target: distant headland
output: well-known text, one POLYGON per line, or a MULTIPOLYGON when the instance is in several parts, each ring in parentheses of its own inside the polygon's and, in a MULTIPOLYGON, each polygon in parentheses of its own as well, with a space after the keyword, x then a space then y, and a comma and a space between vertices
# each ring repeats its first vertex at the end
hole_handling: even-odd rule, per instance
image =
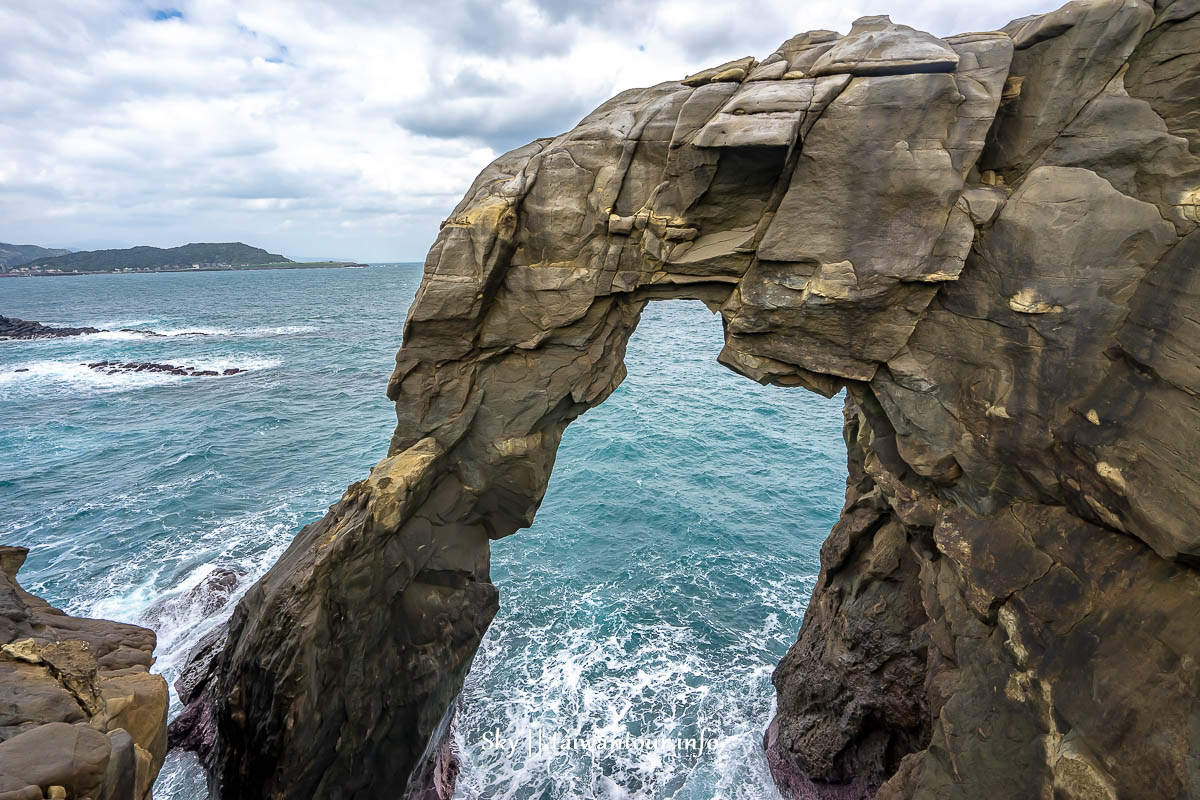
POLYGON ((104 273, 143 273, 201 271, 276 269, 296 269, 365 266, 359 263, 338 261, 300 262, 239 242, 229 243, 193 243, 173 248, 141 246, 131 248, 73 252, 28 245, 13 245, 0 243, 0 277, 74 275, 104 273))

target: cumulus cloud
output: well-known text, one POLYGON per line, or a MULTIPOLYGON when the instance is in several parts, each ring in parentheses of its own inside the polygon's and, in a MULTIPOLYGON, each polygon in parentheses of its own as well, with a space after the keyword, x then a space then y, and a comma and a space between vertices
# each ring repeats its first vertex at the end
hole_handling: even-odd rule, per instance
POLYGON ((818 27, 846 31, 857 16, 880 13, 940 35, 998 27, 1015 17, 1050 9, 1047 0, 996 0, 984 9, 946 0, 765 0, 755 3, 696 4, 693 0, 614 0, 598 4, 566 0, 445 0, 435 3, 397 3, 392 0, 178 0, 169 4, 127 0, 10 0, 0 7, 0 241, 74 247, 240 240, 297 257, 341 257, 365 260, 420 260, 445 216, 478 171, 503 150, 566 130, 602 101, 620 90, 669 80, 742 55, 764 56, 791 34, 818 27))

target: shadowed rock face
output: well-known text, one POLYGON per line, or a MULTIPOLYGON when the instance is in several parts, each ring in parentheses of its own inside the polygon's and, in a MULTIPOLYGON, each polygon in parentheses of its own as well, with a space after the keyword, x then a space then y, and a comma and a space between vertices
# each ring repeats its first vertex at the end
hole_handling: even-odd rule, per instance
POLYGON ((849 477, 845 511, 822 549, 822 571, 799 637, 774 674, 779 710, 764 738, 773 775, 786 794, 805 798, 1199 797, 1200 583, 1193 567, 1200 555, 1200 233, 1200 3, 1089 0, 991 32, 938 39, 877 17, 860 20, 845 38, 823 30, 794 37, 760 63, 750 57, 609 100, 567 133, 504 154, 481 174, 445 223, 429 255, 388 390, 399 419, 388 457, 310 527, 236 608, 226 643, 201 680, 215 742, 206 754, 212 783, 227 799, 444 795, 450 709, 498 600, 488 576, 489 541, 528 525, 542 498, 565 425, 606 398, 624 377, 623 349, 648 300, 696 297, 720 314, 727 340, 719 361, 757 381, 833 394, 845 388, 849 477))

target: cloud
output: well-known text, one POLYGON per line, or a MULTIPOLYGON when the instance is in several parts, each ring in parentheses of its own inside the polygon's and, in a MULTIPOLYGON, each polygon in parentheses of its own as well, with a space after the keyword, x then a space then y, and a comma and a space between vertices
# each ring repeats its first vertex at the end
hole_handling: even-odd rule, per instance
POLYGON ((691 0, 611 0, 605 4, 555 0, 443 0, 437 3, 396 3, 392 0, 182 0, 168 7, 137 0, 10 0, 0 7, 0 240, 62 245, 93 240, 169 246, 191 241, 241 240, 287 254, 337 254, 365 260, 422 259, 442 220, 480 169, 503 150, 564 131, 617 91, 673 79, 744 54, 762 57, 793 33, 816 28, 847 30, 854 17, 877 13, 940 34, 998 27, 1013 18, 1049 9, 1044 0, 997 0, 983 10, 948 0, 767 0, 753 4, 697 4, 691 0))

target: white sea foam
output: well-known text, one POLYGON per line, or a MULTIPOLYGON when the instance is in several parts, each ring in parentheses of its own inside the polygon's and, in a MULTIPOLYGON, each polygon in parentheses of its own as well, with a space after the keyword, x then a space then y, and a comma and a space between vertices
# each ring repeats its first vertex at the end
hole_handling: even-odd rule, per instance
POLYGON ((237 335, 238 331, 226 328, 202 326, 185 326, 176 328, 154 329, 147 331, 146 336, 154 339, 154 335, 167 337, 190 336, 230 336, 237 335))
POLYGON ((259 326, 246 328, 229 328, 205 326, 185 326, 169 328, 147 328, 145 332, 136 330, 131 325, 129 330, 108 330, 98 334, 90 334, 96 338, 118 338, 123 337, 140 338, 204 336, 223 337, 263 337, 293 335, 313 332, 319 329, 315 326, 308 325, 259 326))
MULTIPOLYGON (((290 542, 296 528, 294 514, 285 514, 285 522, 268 522, 284 513, 280 509, 271 509, 218 524, 204 534, 191 536, 183 547, 171 547, 173 564, 203 558, 203 563, 195 567, 173 588, 164 592, 159 587, 161 574, 168 565, 145 558, 132 558, 127 567, 106 576, 114 586, 99 588, 98 595, 76 612, 89 616, 125 621, 152 627, 158 636, 155 671, 162 673, 170 683, 178 676, 192 647, 211 630, 226 621, 240 598, 276 561, 290 542), (215 613, 207 614, 196 604, 163 602, 184 597, 220 567, 234 569, 241 574, 226 604, 215 613), (115 589, 131 575, 137 575, 141 581, 131 588, 115 589), (154 605, 163 610, 149 619, 147 613, 154 605), (271 544, 264 549, 260 544, 265 541, 271 544)), ((171 692, 172 715, 179 707, 173 686, 171 692)))
POLYGON ((95 334, 85 334, 82 336, 89 340, 116 341, 139 341, 149 338, 146 334, 136 332, 121 330, 105 330, 95 334))
POLYGON ((270 326, 245 329, 244 335, 258 335, 262 336, 281 335, 289 335, 309 333, 319 330, 318 326, 310 325, 287 325, 283 326, 270 326))
MULTIPOLYGON (((777 798, 761 749, 761 735, 774 710, 770 675, 782 651, 793 639, 814 579, 795 577, 802 570, 776 568, 777 552, 759 561, 734 553, 738 536, 726 540, 719 559, 651 555, 592 583, 586 570, 572 571, 573 543, 570 535, 563 543, 515 561, 514 576, 499 576, 503 605, 471 670, 456 735, 463 757, 459 798, 672 798, 678 800, 777 798), (713 750, 700 759, 624 749, 604 756, 573 750, 500 755, 481 746, 481 735, 495 726, 512 737, 542 734, 688 736, 702 730, 718 737, 713 750), (761 610, 733 619, 731 597, 761 610), (687 601, 687 597, 724 598, 723 606, 687 601), (628 576, 654 575, 651 587, 628 576)), ((116 487, 93 502, 152 509, 158 498, 177 497, 187 501, 131 545, 128 561, 81 585, 69 611, 147 624, 146 610, 162 599, 180 599, 221 565, 246 569, 230 603, 210 616, 180 601, 152 620, 159 636, 157 669, 173 681, 193 644, 231 612, 237 597, 278 558, 303 518, 286 504, 206 525, 191 524, 213 510, 210 494, 220 483, 203 459, 206 441, 182 443, 148 482, 116 487), (148 494, 142 490, 161 481, 161 491, 148 494)), ((575 459, 565 442, 555 474, 579 484, 605 485, 610 461, 638 457, 639 450, 617 440, 575 459)), ((191 754, 172 753, 156 787, 156 797, 193 800, 205 797, 202 771, 191 754)), ((664 510, 649 502, 637 508, 665 528, 688 499, 680 495, 678 471, 656 462, 636 474, 669 502, 664 510)), ((632 443, 654 442, 644 431, 678 416, 656 404, 667 394, 650 392, 635 407, 621 410, 622 424, 645 426, 632 443)), ((722 531, 728 507, 697 511, 686 529, 701 541, 712 531, 722 531)), ((246 327, 213 336, 273 336, 304 331, 246 327)), ((163 351, 211 350, 198 339, 159 342, 163 351)), ((580 516, 593 517, 594 494, 558 507, 578 508, 580 516)), ((693 371, 683 367, 676 392, 697 392, 693 371)), ((73 552, 46 572, 65 575, 80 555, 73 552)), ((83 502, 72 511, 87 522, 104 518, 83 502)), ((149 329, 168 324, 176 335, 195 330, 171 320, 145 323, 149 329)), ((191 358, 157 356, 151 360, 202 366, 191 358)), ((634 362, 624 391, 631 391, 640 379, 634 362)), ((54 525, 45 525, 45 545, 58 541, 54 525)), ((615 538, 622 532, 621 514, 609 521, 615 538)), ((739 414, 738 401, 716 407, 739 414)), ((603 418, 589 415, 574 432, 603 418)), ((666 356, 654 355, 656 375, 666 356)), ((0 371, 0 400, 7 391, 0 371)), ((706 449, 701 436, 694 453, 706 449)), ((321 504, 304 502, 305 512, 321 504)))
MULTIPOLYGON (((11 390, 67 387, 97 391, 127 390, 198 379, 185 376, 159 372, 118 372, 110 373, 91 368, 83 361, 61 359, 32 361, 13 364, 0 370, 0 400, 11 390)), ((197 371, 222 371, 232 368, 252 372, 274 368, 282 364, 281 360, 257 357, 205 358, 195 360, 165 356, 152 359, 156 363, 167 363, 178 366, 192 367, 197 371)), ((205 376, 209 379, 235 376, 205 376)), ((121 361, 120 357, 109 360, 121 361)))
MULTIPOLYGON (((201 561, 174 587, 164 592, 159 587, 161 575, 170 565, 151 552, 134 556, 121 567, 106 574, 100 584, 92 586, 92 595, 68 606, 69 613, 139 624, 154 629, 157 637, 155 672, 164 675, 169 685, 169 717, 173 718, 182 708, 173 684, 187 662, 187 656, 201 638, 228 620, 240 598, 279 558, 293 538, 300 516, 283 505, 222 522, 199 534, 193 534, 167 544, 171 563, 201 561), (195 604, 168 602, 172 599, 181 599, 220 567, 236 569, 241 575, 226 604, 209 615, 195 604), (147 615, 152 606, 162 608, 166 600, 165 612, 147 615), (135 575, 138 582, 130 588, 128 581, 135 575)), ((196 800, 207 797, 203 769, 194 754, 173 750, 155 786, 155 795, 196 800)))
MULTIPOLYGON (((581 623, 576 610, 590 605, 590 597, 550 597, 542 591, 509 591, 468 678, 456 740, 463 761, 456 798, 592 797, 761 799, 778 797, 761 748, 761 736, 774 711, 770 678, 776 660, 762 651, 763 635, 794 637, 794 630, 783 632, 778 613, 767 616, 762 632, 748 631, 718 656, 699 647, 690 627, 666 623, 615 622, 613 618, 664 602, 669 586, 635 592, 626 605, 581 623), (624 740, 627 736, 695 740, 702 735, 709 741, 703 754, 617 747, 604 753, 559 746, 564 738, 624 740), (489 744, 501 738, 517 744, 506 751, 489 744), (535 615, 519 613, 524 604, 549 612, 535 615)), ((813 578, 764 582, 756 588, 756 600, 795 620, 800 615, 813 578)))
POLYGON ((119 319, 109 319, 91 323, 86 326, 107 329, 133 328, 152 325, 160 321, 160 318, 128 319, 119 319))
MULTIPOLYGON (((70 323, 54 322, 42 323, 54 327, 94 327, 100 331, 66 338, 72 341, 141 341, 161 338, 192 337, 237 337, 264 338, 312 333, 320 329, 314 325, 257 326, 244 328, 230 328, 199 325, 192 326, 186 325, 164 328, 152 327, 153 320, 124 323, 88 323, 81 325, 70 323)), ((0 341, 31 342, 49 342, 62 341, 62 338, 45 337, 31 340, 12 340, 4 339, 0 341)))

